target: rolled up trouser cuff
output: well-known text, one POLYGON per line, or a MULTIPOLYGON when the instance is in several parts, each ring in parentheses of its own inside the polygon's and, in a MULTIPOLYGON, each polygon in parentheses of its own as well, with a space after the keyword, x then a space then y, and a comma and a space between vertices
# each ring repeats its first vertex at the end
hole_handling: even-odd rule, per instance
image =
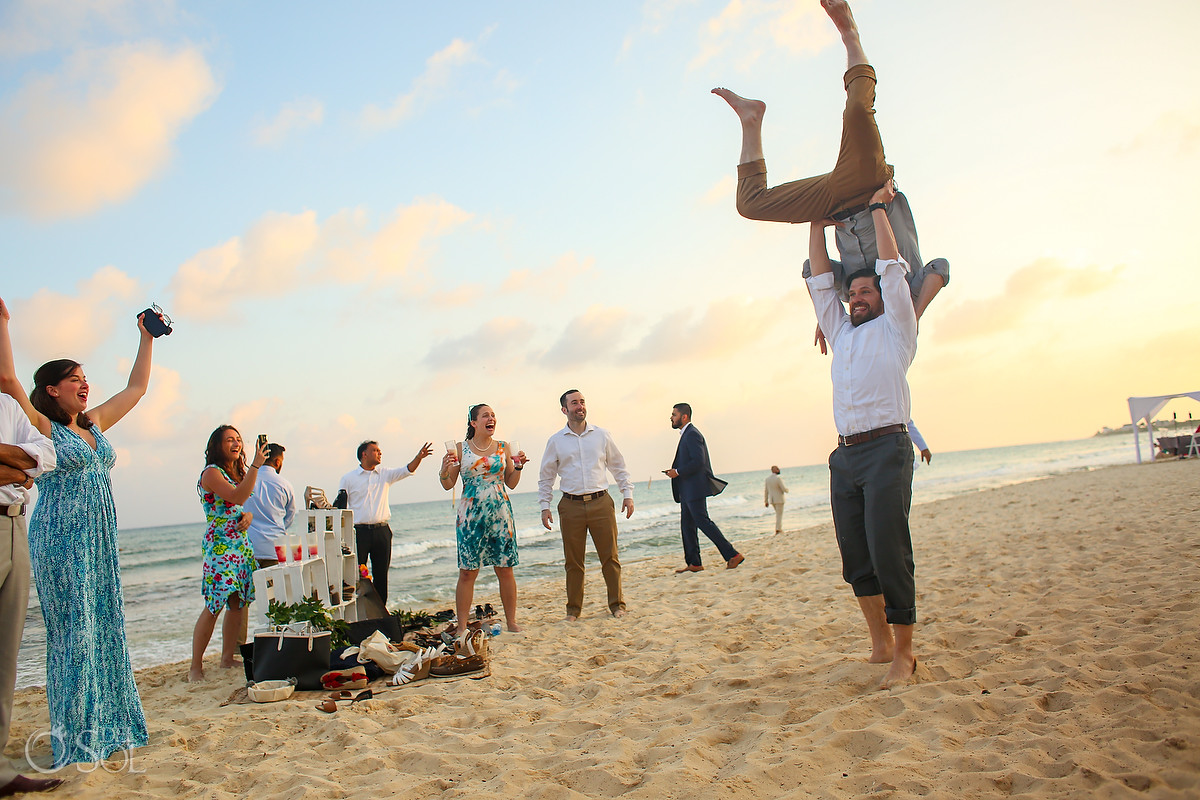
POLYGON ((844 86, 847 90, 853 80, 865 77, 877 82, 877 76, 872 66, 868 64, 859 64, 850 67, 844 74, 844 86))
POLYGON ((893 625, 914 625, 916 620, 916 608, 898 609, 891 608, 885 606, 885 612, 887 623, 893 625))
POLYGON ((765 159, 756 159, 756 160, 737 165, 737 174, 739 180, 761 174, 766 174, 767 170, 765 164, 765 159))

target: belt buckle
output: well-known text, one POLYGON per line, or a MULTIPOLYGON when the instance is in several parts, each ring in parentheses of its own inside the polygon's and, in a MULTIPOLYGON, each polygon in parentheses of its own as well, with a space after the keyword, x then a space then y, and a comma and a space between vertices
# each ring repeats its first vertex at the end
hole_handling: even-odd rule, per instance
POLYGON ((19 503, 7 505, 5 509, 5 515, 14 518, 21 516, 24 510, 24 505, 19 503))

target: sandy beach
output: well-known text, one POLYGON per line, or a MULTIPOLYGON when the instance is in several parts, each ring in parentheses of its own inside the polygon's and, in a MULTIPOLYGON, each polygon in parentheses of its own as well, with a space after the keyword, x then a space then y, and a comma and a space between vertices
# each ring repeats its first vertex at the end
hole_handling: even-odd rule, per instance
MULTIPOLYGON (((629 616, 614 621, 603 610, 602 581, 589 555, 588 598, 581 622, 563 623, 560 583, 520 586, 526 633, 493 639, 490 678, 387 687, 376 698, 328 715, 315 709, 315 692, 275 704, 221 704, 242 684, 241 673, 209 666, 209 683, 188 686, 183 663, 138 672, 152 744, 87 773, 68 766, 56 797, 365 798, 388 797, 680 798, 829 797, 1200 797, 1200 563, 1200 462, 1183 461, 1082 472, 916 506, 912 512, 918 584, 918 683, 888 691, 875 688, 886 667, 868 664, 864 626, 848 587, 842 583, 831 523, 738 544, 748 559, 737 571, 723 570, 711 547, 705 549, 707 572, 674 576, 681 558, 640 561, 624 566, 629 616)), ((49 727, 43 690, 19 691, 7 755, 21 765, 26 738, 49 727)), ((46 739, 33 748, 34 761, 49 762, 46 739)))

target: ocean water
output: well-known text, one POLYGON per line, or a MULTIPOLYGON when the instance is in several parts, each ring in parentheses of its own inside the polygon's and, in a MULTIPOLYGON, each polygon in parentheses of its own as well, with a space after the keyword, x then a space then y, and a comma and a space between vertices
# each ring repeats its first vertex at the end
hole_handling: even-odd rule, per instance
MULTIPOLYGON (((120 531, 120 552, 128 642, 135 669, 189 659, 191 632, 202 607, 200 582, 202 523, 120 531)), ((932 465, 921 464, 914 474, 914 504, 1046 477, 1055 474, 1135 462, 1132 434, 1120 434, 1081 440, 935 454, 932 465)), ((392 506, 393 554, 389 579, 390 607, 435 610, 452 608, 456 577, 455 511, 448 493, 445 500, 392 506)), ((682 565, 678 505, 672 501, 668 479, 635 485, 636 512, 630 520, 618 515, 621 561, 627 573, 637 571, 639 561, 666 554, 675 556, 682 565)), ((710 514, 733 544, 773 533, 774 511, 762 506, 764 471, 720 475, 730 483, 722 495, 709 499, 710 514)), ((558 531, 543 529, 535 491, 512 495, 519 547, 518 585, 541 579, 562 580, 562 551, 558 531)), ((785 532, 830 521, 826 464, 785 468, 782 473, 789 490, 784 517, 785 532)), ((17 687, 44 684, 45 630, 36 593, 32 592, 18 666, 17 687)), ((475 599, 500 607, 494 574, 485 568, 477 581, 475 599)), ((585 614, 602 612, 603 600, 594 590, 586 599, 585 614)), ((714 547, 701 535, 702 555, 709 564, 719 559, 714 547)), ((595 568, 595 556, 589 543, 588 570, 595 568)), ((219 629, 209 652, 218 648, 219 629)), ((303 512, 294 525, 305 525, 303 512)), ((631 607, 641 598, 628 597, 631 607)))

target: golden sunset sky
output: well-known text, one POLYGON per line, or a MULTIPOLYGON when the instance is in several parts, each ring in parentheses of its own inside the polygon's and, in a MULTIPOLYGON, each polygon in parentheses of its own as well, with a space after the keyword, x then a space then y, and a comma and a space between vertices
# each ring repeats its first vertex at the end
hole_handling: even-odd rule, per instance
MULTIPOLYGON (((501 438, 517 439, 536 463, 548 435, 563 425, 556 398, 567 388, 583 389, 593 422, 612 430, 639 481, 669 465, 676 441, 667 419, 673 402, 692 402, 720 473, 823 462, 834 443, 828 362, 811 345, 815 319, 800 277, 808 227, 744 221, 732 208, 740 132, 732 111, 708 90, 719 85, 768 102, 764 145, 772 182, 825 172, 834 164, 840 127, 844 50, 817 1, 459 4, 176 3, 18 0, 0 6, 0 294, 12 308, 17 364, 28 384, 38 363, 65 355, 85 362, 96 404, 122 387, 137 345, 135 314, 155 300, 175 319, 175 334, 157 342, 151 393, 110 435, 120 454, 113 481, 123 527, 202 520, 194 489, 208 432, 229 420, 249 439, 261 431, 289 448, 284 477, 333 490, 362 439, 379 439, 387 466, 406 462, 421 443, 462 437, 467 406, 486 401, 498 411, 501 438)), ((924 258, 948 257, 952 280, 922 320, 918 357, 910 373, 916 419, 935 452, 1077 438, 1128 421, 1125 397, 1200 389, 1200 292, 1195 241, 1200 152, 1199 4, 1055 0, 1040 3, 862 0, 853 6, 879 79, 877 114, 888 156, 916 214, 924 258)), ((395 503, 443 497, 429 463, 391 493, 395 503)))

